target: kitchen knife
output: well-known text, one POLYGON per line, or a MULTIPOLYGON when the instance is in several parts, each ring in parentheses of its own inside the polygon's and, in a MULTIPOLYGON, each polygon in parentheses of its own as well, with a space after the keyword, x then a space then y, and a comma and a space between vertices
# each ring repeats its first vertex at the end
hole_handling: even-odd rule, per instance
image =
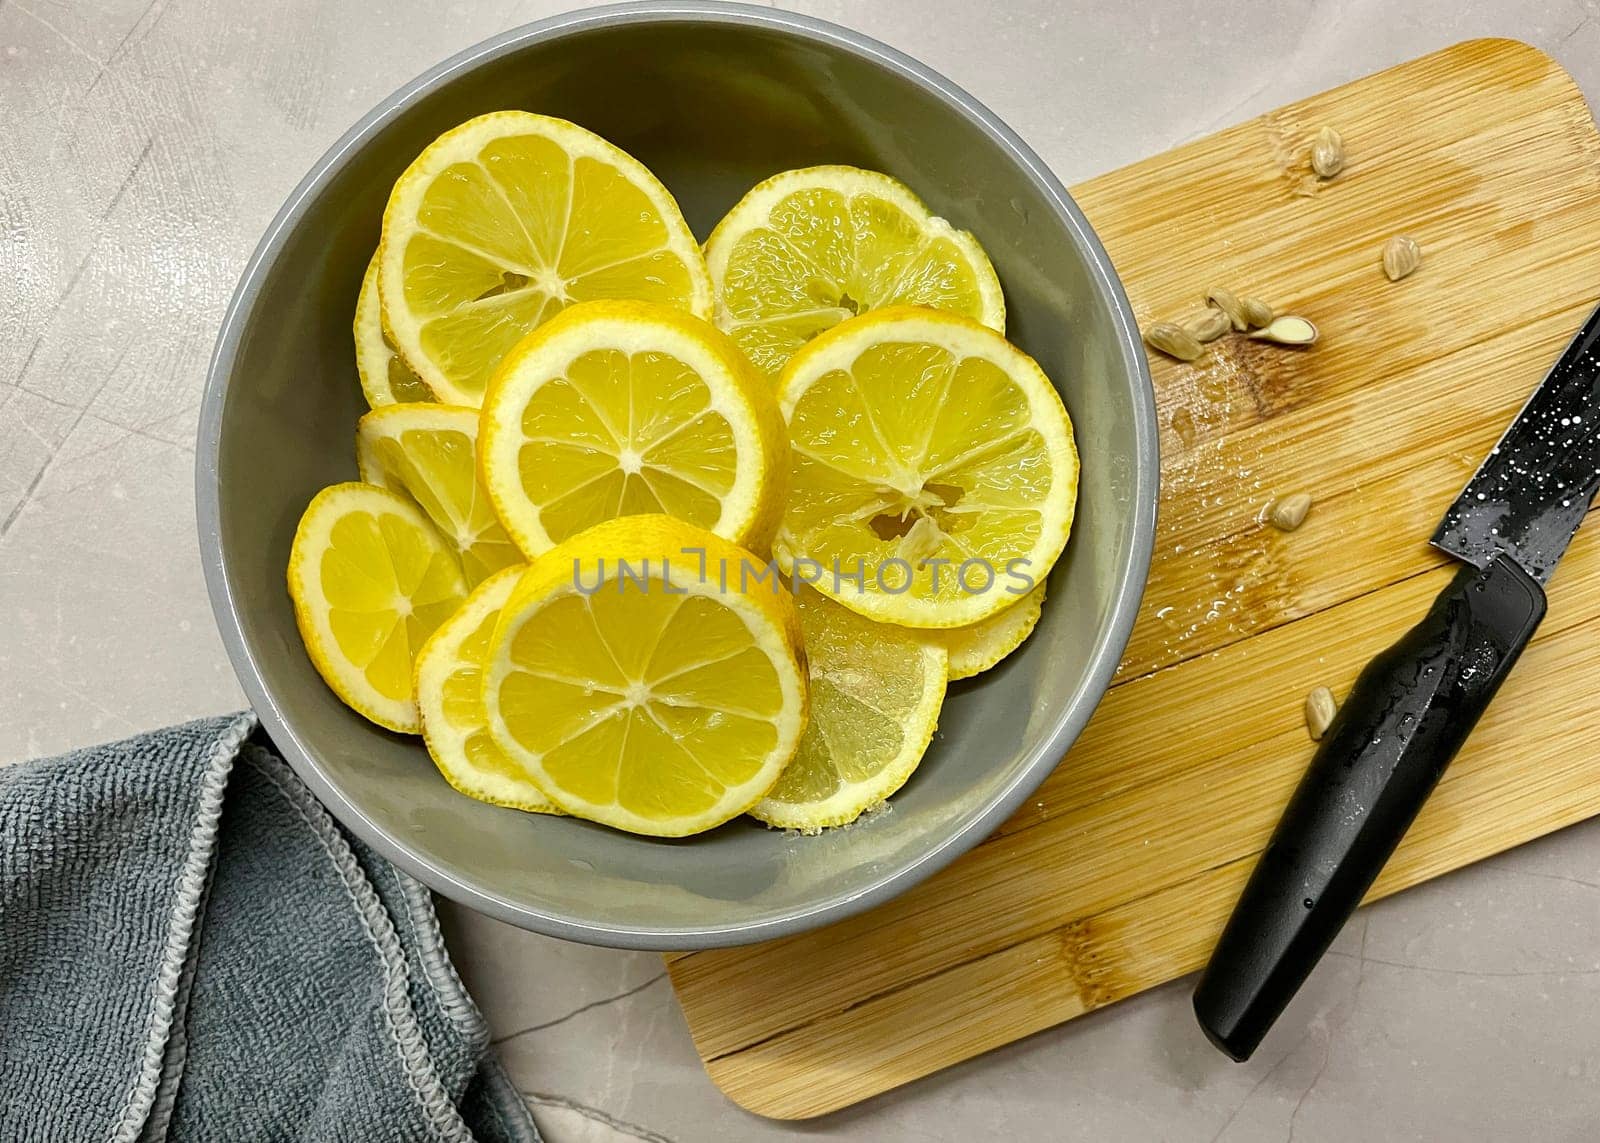
POLYGON ((1531 637, 1545 612, 1544 587, 1600 485, 1600 316, 1595 311, 1444 516, 1431 543, 1464 563, 1418 625, 1365 666, 1324 737, 1231 916, 1193 995, 1196 1016, 1212 1043, 1236 1060, 1247 1060, 1358 905, 1531 637))

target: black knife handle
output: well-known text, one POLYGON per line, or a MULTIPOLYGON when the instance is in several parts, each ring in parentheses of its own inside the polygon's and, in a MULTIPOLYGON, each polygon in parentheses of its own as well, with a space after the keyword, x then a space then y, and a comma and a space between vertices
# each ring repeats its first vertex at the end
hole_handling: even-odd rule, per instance
POLYGON ((1503 555, 1482 570, 1466 566, 1437 597, 1425 618, 1364 668, 1327 732, 1239 900, 1194 994, 1195 1015, 1212 1043, 1237 1061, 1249 1058, 1366 893, 1543 618, 1547 604, 1541 585, 1503 555))

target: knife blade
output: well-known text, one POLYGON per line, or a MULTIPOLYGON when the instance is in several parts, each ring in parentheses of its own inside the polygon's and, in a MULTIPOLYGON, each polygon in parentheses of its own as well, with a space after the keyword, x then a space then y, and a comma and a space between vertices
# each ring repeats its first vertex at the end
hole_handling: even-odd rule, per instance
POLYGON ((1193 996, 1196 1016, 1211 1042, 1237 1061, 1251 1056, 1372 884, 1532 636, 1547 609, 1544 588, 1600 486, 1600 313, 1595 310, 1443 517, 1431 542, 1463 563, 1420 622, 1363 669, 1316 751, 1227 923, 1193 996))
POLYGON ((1444 516, 1431 541, 1433 545, 1480 569, 1502 553, 1543 584, 1547 582, 1587 511, 1600 479, 1600 312, 1594 312, 1444 516))

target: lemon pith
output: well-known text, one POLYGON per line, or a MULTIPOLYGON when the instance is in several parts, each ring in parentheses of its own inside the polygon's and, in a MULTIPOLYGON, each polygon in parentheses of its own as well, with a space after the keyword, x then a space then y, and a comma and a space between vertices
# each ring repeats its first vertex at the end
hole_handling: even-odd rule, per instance
POLYGON ((789 361, 779 382, 779 403, 789 427, 791 452, 790 498, 773 550, 786 572, 801 566, 820 591, 872 619, 940 629, 976 623, 1006 607, 1044 578, 1066 543, 1075 508, 1078 464, 1070 420, 1057 392, 1035 362, 990 329, 956 315, 922 308, 894 307, 854 318, 819 336, 789 361))
POLYGON ((288 585, 302 638, 313 664, 342 701, 372 721, 398 732, 416 733, 419 716, 412 692, 413 657, 425 639, 455 611, 467 592, 456 557, 420 510, 395 492, 355 482, 328 486, 310 502, 295 533, 288 568, 288 585))
POLYGON ((560 813, 531 780, 494 743, 488 731, 482 684, 483 665, 499 612, 526 566, 518 564, 500 570, 481 583, 446 622, 433 632, 416 657, 415 686, 422 733, 428 753, 451 786, 470 797, 502 806, 540 813, 560 813))
POLYGON ((868 620, 806 588, 797 597, 810 674, 811 715, 795 755, 767 796, 751 810, 751 815, 772 826, 812 831, 849 823, 899 790, 916 768, 932 739, 946 690, 947 652, 921 633, 868 620))
POLYGON ((400 402, 422 402, 435 400, 434 394, 410 369, 395 351, 384 332, 377 280, 379 255, 375 252, 364 275, 358 296, 353 326, 358 376, 366 400, 373 409, 400 402))
POLYGON ((731 335, 761 372, 774 377, 789 357, 817 334, 856 314, 893 305, 920 304, 953 311, 1004 332, 1005 308, 1000 285, 986 254, 970 234, 933 215, 906 185, 882 173, 845 166, 823 166, 783 172, 752 188, 718 225, 706 243, 707 264, 716 295, 716 323, 731 335))
POLYGON ((787 472, 787 439, 774 396, 729 340, 707 322, 676 310, 647 303, 604 301, 575 305, 521 341, 499 365, 484 402, 480 443, 482 482, 511 537, 530 559, 598 522, 617 516, 668 513, 746 547, 765 548, 781 515, 787 472))
POLYGON ((531 566, 510 593, 491 640, 483 692, 493 739, 557 806, 576 815, 636 833, 677 837, 711 828, 749 809, 769 790, 796 749, 807 715, 807 687, 798 614, 788 592, 744 585, 717 572, 755 558, 712 534, 670 517, 655 515, 609 520, 558 546, 531 566), (620 574, 615 561, 627 560, 638 578, 620 574))
POLYGON ((480 480, 476 454, 480 415, 476 409, 431 403, 408 403, 387 406, 364 415, 358 423, 356 452, 362 481, 405 493, 417 502, 459 557, 469 588, 499 569, 521 561, 521 555, 496 517, 480 480))
POLYGON ((670 193, 642 164, 600 137, 565 121, 518 110, 481 115, 441 135, 400 175, 385 211, 380 259, 380 293, 385 327, 402 358, 438 396, 453 403, 477 406, 497 362, 521 337, 574 302, 604 298, 635 298, 675 306, 704 317, 711 313, 710 287, 701 252, 670 193))

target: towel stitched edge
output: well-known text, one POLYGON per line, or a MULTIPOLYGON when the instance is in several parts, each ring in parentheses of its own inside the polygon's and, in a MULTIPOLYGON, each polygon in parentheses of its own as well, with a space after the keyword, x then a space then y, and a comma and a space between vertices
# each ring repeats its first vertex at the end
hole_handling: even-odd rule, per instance
POLYGON ((286 764, 264 750, 250 749, 247 757, 269 783, 274 786, 307 825, 339 875, 343 889, 355 907, 358 920, 379 957, 385 976, 383 1015, 409 1087, 415 1095, 435 1137, 449 1143, 471 1143, 472 1135, 434 1070, 408 994, 409 972, 391 921, 349 847, 325 809, 299 783, 286 764))
POLYGON ((449 957, 439 925, 428 901, 428 890, 413 878, 395 869, 394 873, 406 906, 407 920, 417 944, 425 979, 446 1014, 464 1035, 473 1038, 483 1034, 484 1024, 480 1011, 466 989, 449 957))
POLYGON ((238 716, 221 734, 209 752, 198 800, 198 812, 175 894, 168 930, 146 1020, 146 1035, 139 1066, 109 1137, 112 1143, 134 1143, 150 1115, 160 1083, 185 965, 188 961, 198 913, 213 861, 227 780, 244 740, 257 724, 253 712, 238 716))

